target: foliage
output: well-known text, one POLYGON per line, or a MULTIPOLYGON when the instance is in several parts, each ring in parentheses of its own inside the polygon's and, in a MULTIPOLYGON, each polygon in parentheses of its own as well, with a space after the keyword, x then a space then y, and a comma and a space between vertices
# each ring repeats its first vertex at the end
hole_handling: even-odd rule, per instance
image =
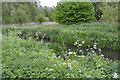
POLYGON ((48 17, 48 7, 46 6, 45 5, 44 10, 45 17, 48 17))
POLYGON ((107 3, 109 4, 105 3, 104 3, 102 8, 103 14, 101 18, 101 21, 112 23, 116 23, 118 20, 118 3, 107 3))
MULTIPOLYGON (((12 30, 8 29, 9 30, 7 35, 3 35, 3 41, 2 60, 2 78, 111 78, 118 77, 119 79, 118 68, 118 61, 114 61, 107 59, 103 59, 105 58, 99 55, 99 57, 96 53, 88 52, 88 55, 82 55, 78 56, 75 52, 67 52, 65 56, 65 61, 64 59, 60 57, 56 57, 55 53, 50 49, 48 48, 47 44, 43 43, 43 41, 38 42, 31 38, 30 36, 29 39, 27 41, 19 38, 18 36, 17 38, 17 34, 20 33, 20 30, 10 31, 12 30)), ((79 45, 79 42, 78 44, 75 45, 79 45)))
POLYGON ((26 12, 28 10, 23 10, 26 8, 22 5, 21 4, 17 10, 14 10, 13 14, 12 12, 11 14, 12 20, 11 18, 12 21, 10 22, 15 23, 21 23, 30 22, 27 20, 30 20, 29 17, 28 13, 27 15, 26 12))
POLYGON ((95 16, 96 20, 100 20, 100 19, 103 14, 102 9, 101 11, 102 3, 103 2, 93 2, 94 7, 95 11, 95 16))
POLYGON ((49 10, 49 12, 48 17, 50 21, 54 21, 53 15, 54 9, 55 8, 50 8, 52 7, 48 8, 49 10))
POLYGON ((38 25, 41 27, 35 28, 25 28, 21 30, 22 34, 23 39, 24 37, 25 39, 26 35, 31 34, 27 37, 31 37, 35 38, 35 33, 38 33, 39 38, 43 37, 44 35, 52 41, 60 43, 72 44, 72 45, 74 44, 76 40, 83 41, 83 40, 87 43, 83 46, 86 47, 89 45, 91 46, 94 45, 92 44, 96 42, 98 43, 98 47, 103 48, 108 48, 118 50, 120 50, 120 48, 117 44, 120 42, 118 38, 117 25, 113 24, 112 26, 112 24, 96 23, 85 23, 87 24, 71 25, 43 25, 45 26, 38 25))
POLYGON ((54 16, 55 21, 61 24, 71 24, 79 22, 88 22, 92 19, 94 19, 94 9, 92 3, 78 2, 61 2, 57 3, 57 6, 55 7, 54 16))
POLYGON ((35 21, 39 21, 41 23, 47 20, 45 18, 43 15, 38 15, 35 17, 35 21))
POLYGON ((25 3, 19 2, 4 2, 2 5, 2 11, 3 9, 2 14, 2 24, 10 24, 21 23, 25 23, 35 21, 35 16, 39 15, 37 14, 42 14, 44 17, 44 13, 41 11, 44 10, 40 7, 38 7, 36 1, 35 3, 31 2, 23 2, 25 3))

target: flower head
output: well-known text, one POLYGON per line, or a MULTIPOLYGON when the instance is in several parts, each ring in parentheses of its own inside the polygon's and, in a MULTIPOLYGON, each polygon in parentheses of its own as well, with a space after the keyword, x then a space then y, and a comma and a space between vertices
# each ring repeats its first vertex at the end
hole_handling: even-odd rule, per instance
POLYGON ((82 71, 81 70, 77 71, 81 73, 82 71))
POLYGON ((77 43, 76 41, 74 45, 77 45, 77 43))
POLYGON ((82 46, 82 44, 79 44, 79 46, 82 46))
POLYGON ((68 63, 68 66, 71 67, 71 65, 72 64, 68 63))
POLYGON ((86 41, 82 41, 82 44, 86 43, 84 42, 86 41))
POLYGON ((118 78, 118 77, 117 73, 114 73, 113 78, 118 78))
POLYGON ((54 69, 49 69, 49 71, 54 71, 54 69))
POLYGON ((55 66, 56 66, 56 64, 52 65, 55 66))
POLYGON ((74 52, 70 52, 67 54, 72 54, 74 52))

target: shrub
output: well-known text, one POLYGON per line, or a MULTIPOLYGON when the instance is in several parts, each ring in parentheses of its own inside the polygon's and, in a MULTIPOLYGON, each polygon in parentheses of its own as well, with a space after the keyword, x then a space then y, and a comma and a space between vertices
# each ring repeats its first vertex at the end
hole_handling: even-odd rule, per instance
POLYGON ((59 2, 55 8, 54 14, 54 18, 56 22, 63 24, 65 23, 66 24, 73 24, 79 22, 88 22, 93 19, 95 19, 94 16, 94 8, 92 4, 93 3, 79 2, 59 2))
POLYGON ((36 23, 37 21, 41 23, 47 20, 45 18, 43 15, 37 15, 35 18, 36 23))

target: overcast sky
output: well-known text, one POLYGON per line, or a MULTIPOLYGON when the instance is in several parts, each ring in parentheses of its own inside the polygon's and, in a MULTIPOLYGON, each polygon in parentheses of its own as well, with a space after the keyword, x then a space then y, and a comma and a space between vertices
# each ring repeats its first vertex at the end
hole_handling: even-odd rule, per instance
POLYGON ((61 1, 59 0, 40 0, 40 3, 43 7, 46 6, 50 7, 58 5, 57 4, 57 2, 61 1))

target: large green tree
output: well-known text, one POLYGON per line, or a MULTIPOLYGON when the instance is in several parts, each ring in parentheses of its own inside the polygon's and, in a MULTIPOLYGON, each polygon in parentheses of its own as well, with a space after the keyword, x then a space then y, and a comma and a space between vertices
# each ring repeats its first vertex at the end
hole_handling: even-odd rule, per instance
POLYGON ((55 8, 54 15, 54 17, 55 21, 61 24, 71 24, 79 22, 88 22, 93 19, 94 19, 94 8, 91 2, 59 2, 55 8))

